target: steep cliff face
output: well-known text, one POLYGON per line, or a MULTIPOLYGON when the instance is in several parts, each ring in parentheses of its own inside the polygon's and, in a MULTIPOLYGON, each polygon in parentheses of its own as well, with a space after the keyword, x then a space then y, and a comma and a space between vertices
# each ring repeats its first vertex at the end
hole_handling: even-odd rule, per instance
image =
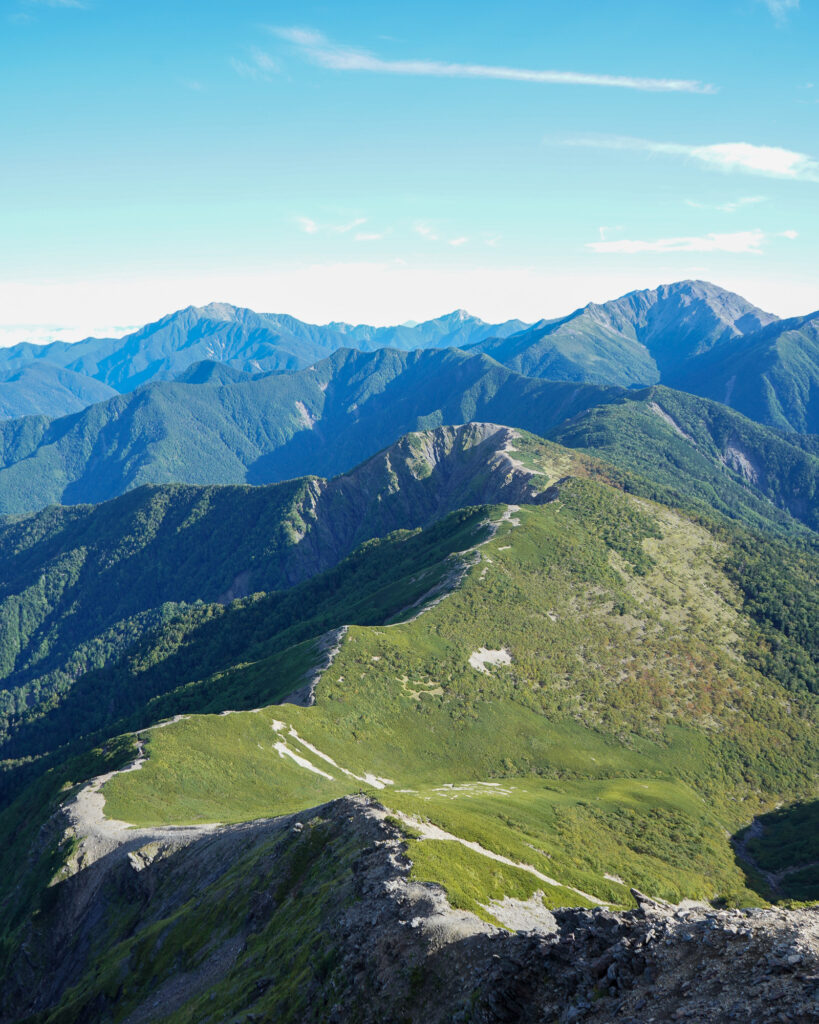
MULTIPOLYGON (((115 1019, 132 1023, 159 1020, 222 1021, 250 1011, 275 1020, 352 1020, 363 1011, 368 1019, 386 1019, 402 1005, 410 1010, 428 984, 444 983, 443 964, 426 976, 425 958, 446 945, 497 931, 466 912, 453 911, 439 889, 409 882, 401 834, 385 820, 385 811, 363 798, 351 797, 295 816, 223 828, 136 830, 116 838, 84 837, 65 877, 53 884, 3 988, 0 1020, 99 1021, 115 1019)), ((63 811, 62 826, 76 830, 77 817, 63 811)))
POLYGON ((127 834, 114 846, 85 845, 74 860, 74 873, 54 884, 2 988, 0 1022, 205 1022, 268 1020, 435 1024, 451 1021, 498 1022, 648 1020, 747 1021, 812 1021, 819 975, 819 913, 811 911, 716 911, 702 905, 673 906, 638 895, 639 910, 628 912, 564 910, 527 917, 527 904, 506 900, 522 931, 503 931, 449 905, 440 887, 412 882, 403 835, 379 805, 362 797, 348 797, 298 815, 226 828, 127 834))

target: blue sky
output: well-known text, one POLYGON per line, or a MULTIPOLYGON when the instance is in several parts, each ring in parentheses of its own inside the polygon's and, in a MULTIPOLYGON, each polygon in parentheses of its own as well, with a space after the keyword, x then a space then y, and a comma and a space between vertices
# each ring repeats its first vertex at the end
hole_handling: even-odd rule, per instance
POLYGON ((141 323, 186 304, 222 300, 311 319, 395 322, 465 307, 487 319, 553 315, 636 288, 692 276, 712 279, 783 315, 819 308, 819 65, 819 3, 812 0, 735 0, 671 2, 407 2, 174 2, 170 0, 3 0, 0 10, 0 138, 0 339, 7 341, 50 324, 76 333, 141 323))

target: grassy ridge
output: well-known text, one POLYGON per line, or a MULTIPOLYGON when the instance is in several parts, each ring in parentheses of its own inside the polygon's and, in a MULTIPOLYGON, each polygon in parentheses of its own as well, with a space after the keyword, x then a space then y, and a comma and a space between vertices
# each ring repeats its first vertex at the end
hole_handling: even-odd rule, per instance
MULTIPOLYGON (((338 792, 368 787, 311 753, 309 743, 363 780, 367 773, 395 780, 377 798, 408 813, 426 815, 441 826, 603 899, 627 900, 624 888, 600 876, 607 872, 671 898, 690 896, 752 899, 725 835, 766 805, 813 791, 817 760, 812 698, 790 697, 755 671, 740 654, 753 626, 742 612, 742 597, 722 569, 730 547, 685 517, 590 480, 569 480, 556 502, 519 512, 520 526, 504 522, 459 590, 416 621, 393 626, 352 628, 320 685, 315 708, 282 707, 250 715, 192 719, 150 735, 148 763, 141 773, 114 778, 105 789, 110 815, 137 822, 235 820, 311 805, 338 792), (513 798, 448 798, 437 792, 443 785, 502 780, 513 789, 513 798), (511 665, 475 671, 468 656, 482 648, 510 651, 511 665), (318 776, 272 748, 282 734, 290 747, 334 778, 318 776), (273 719, 286 723, 284 733, 273 732, 273 719)), ((434 859, 438 879, 455 887, 465 860, 481 855, 452 847, 457 857, 447 873, 440 849, 434 859)), ((474 884, 458 897, 476 906, 497 892, 488 864, 485 899, 477 900, 474 884)), ((430 873, 432 847, 417 868, 430 873)))
MULTIPOLYGON (((514 862, 504 865, 456 842, 409 838, 416 878, 444 883, 455 903, 492 919, 491 899, 544 892, 547 903, 585 902, 575 890, 625 905, 630 884, 673 900, 687 895, 750 904, 774 893, 739 867, 727 837, 777 803, 816 799, 816 705, 798 658, 791 663, 799 685, 763 676, 754 655, 762 634, 813 662, 811 638, 799 624, 811 615, 802 583, 782 559, 791 556, 812 579, 813 555, 753 540, 730 528, 711 529, 672 510, 618 490, 622 472, 524 434, 515 441, 514 458, 539 474, 552 502, 507 516, 506 508, 463 510, 427 529, 369 542, 337 568, 286 594, 257 596, 229 607, 201 606, 162 632, 162 646, 148 640, 110 673, 89 676, 86 696, 93 722, 93 696, 128 694, 120 710, 136 728, 176 712, 192 717, 144 735, 150 758, 141 772, 115 777, 105 788, 107 814, 140 824, 249 820, 314 806, 341 794, 366 789, 394 811, 419 817, 514 862), (280 706, 222 716, 223 709, 265 706, 294 690, 317 659, 316 636, 346 621, 353 623, 330 669, 322 675, 315 707, 280 706), (412 604, 465 559, 453 554, 487 540, 486 515, 496 520, 498 532, 465 560, 475 563, 455 592, 415 620, 412 604), (477 671, 468 659, 482 648, 508 651, 512 663, 477 671), (794 591, 774 615, 778 577, 790 573, 794 591), (759 573, 742 576, 736 558, 765 555, 759 573), (744 577, 755 580, 753 598, 738 585, 744 577), (559 882, 551 887, 525 866, 559 882), (291 752, 325 773, 308 771, 291 752), (393 780, 378 789, 371 776, 393 780)), ((55 769, 51 788, 32 801, 30 789, 2 818, 10 858, 19 865, 66 778, 55 769)), ((51 871, 55 846, 40 863, 51 871)))
MULTIPOLYGON (((349 621, 380 622, 419 599, 454 567, 446 560, 457 551, 470 547, 485 528, 483 514, 474 511, 451 516, 443 526, 434 525, 422 536, 416 531, 398 531, 383 539, 370 541, 336 567, 290 589, 267 595, 260 594, 228 605, 166 602, 152 612, 135 614, 125 620, 130 628, 93 635, 98 622, 110 620, 152 598, 140 590, 138 578, 129 586, 124 577, 116 591, 120 600, 105 601, 93 578, 87 587, 84 578, 66 592, 75 609, 67 624, 58 619, 67 599, 63 594, 44 605, 53 650, 46 661, 43 641, 36 646, 45 663, 56 667, 14 687, 0 692, 0 734, 6 741, 0 749, 7 759, 45 753, 82 736, 112 729, 114 723, 144 724, 146 704, 179 687, 181 681, 200 681, 219 674, 219 684, 210 684, 212 699, 203 698, 208 686, 198 688, 194 710, 209 710, 214 699, 220 710, 279 700, 294 688, 291 678, 284 690, 266 685, 256 687, 247 705, 223 675, 237 663, 255 663, 349 621), (71 643, 79 629, 91 640, 72 650, 71 643), (87 645, 95 655, 84 662, 87 645)), ((150 566, 151 544, 127 560, 131 565, 139 559, 150 566)), ((0 607, 11 616, 15 601, 7 600, 0 607)), ((162 717, 160 706, 152 704, 150 713, 162 717)))

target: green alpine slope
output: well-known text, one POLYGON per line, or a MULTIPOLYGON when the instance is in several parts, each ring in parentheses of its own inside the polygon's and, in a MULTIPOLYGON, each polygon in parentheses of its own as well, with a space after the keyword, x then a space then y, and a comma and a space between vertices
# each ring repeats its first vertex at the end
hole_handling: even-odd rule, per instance
POLYGON ((145 483, 264 484, 310 473, 333 475, 348 470, 409 431, 477 420, 520 426, 540 434, 586 408, 617 397, 621 389, 524 379, 485 356, 450 350, 406 352, 384 349, 368 354, 343 349, 309 369, 229 382, 218 376, 206 383, 154 383, 62 419, 27 418, 0 423, 0 514, 33 511, 51 503, 101 502, 145 483))
MULTIPOLYGON (((288 992, 286 977, 263 965, 281 950, 311 984, 320 984, 308 954, 351 873, 361 872, 366 853, 351 833, 321 824, 353 812, 308 809, 362 791, 378 800, 405 839, 411 880, 441 884, 452 906, 503 926, 508 907, 631 906, 630 886, 665 899, 694 898, 746 905, 783 897, 770 882, 770 872, 792 869, 803 894, 812 892, 815 856, 809 843, 756 844, 758 868, 731 844, 756 817, 782 831, 774 810, 817 800, 817 556, 715 519, 711 525, 621 488, 628 474, 566 448, 521 433, 504 452, 532 487, 532 498, 451 512, 424 529, 367 542, 340 564, 286 591, 187 609, 105 669, 82 676, 52 712, 21 727, 16 740, 34 750, 45 726, 83 722, 84 736, 43 762, 42 773, 1 814, 0 898, 6 911, 0 950, 10 992, 26 992, 49 960, 38 925, 85 905, 97 945, 71 947, 72 978, 50 978, 51 1009, 31 1021, 68 1021, 79 1005, 120 1018, 172 976, 193 979, 200 968, 223 976, 221 946, 241 919, 278 922, 230 954, 247 974, 229 974, 206 1009, 167 1003, 170 1020, 212 1019, 242 1001, 244 983, 269 985, 271 1007, 288 992), (233 854, 230 826, 295 813, 308 840, 291 856, 264 824, 243 825, 233 854), (89 753, 91 741, 133 728, 89 753), (135 919, 128 892, 148 901, 135 919), (267 867, 260 875, 253 850, 264 848, 267 867), (187 860, 176 851, 193 842, 187 860)), ((483 471, 476 460, 459 480, 464 495, 481 493, 483 471)), ((422 434, 404 449, 417 461, 430 440, 422 434)))
POLYGON ((636 291, 602 304, 591 303, 565 317, 540 322, 510 336, 484 339, 469 346, 472 351, 482 351, 517 372, 546 379, 626 386, 660 384, 723 403, 757 422, 786 431, 819 433, 819 407, 815 398, 819 379, 819 313, 782 320, 759 309, 741 297, 706 281, 683 281, 649 290, 636 291))
MULTIPOLYGON (((215 628, 223 607, 240 598, 288 590, 336 566, 361 543, 397 531, 423 527, 466 505, 505 500, 534 500, 539 483, 513 461, 514 431, 484 423, 411 434, 344 476, 333 479, 305 478, 267 487, 144 487, 103 505, 48 509, 0 528, 0 554, 5 570, 0 592, 0 756, 9 758, 41 753, 75 733, 80 720, 86 729, 112 723, 115 709, 139 708, 139 697, 103 672, 136 645, 171 643, 155 639, 196 628, 215 628)), ((333 585, 341 590, 331 625, 341 625, 349 608, 364 598, 370 583, 354 594, 341 579, 333 585)), ((209 658, 228 658, 236 643, 211 641, 209 658)), ((278 600, 283 608, 298 608, 310 589, 278 600)), ((312 616, 328 601, 312 596, 312 616)), ((396 552, 396 569, 404 556, 396 552)))
MULTIPOLYGON (((790 691, 753 669, 749 652, 759 634, 725 568, 731 546, 680 515, 581 477, 562 483, 557 499, 541 507, 495 511, 498 528, 457 591, 410 623, 350 628, 317 686, 315 707, 284 706, 225 717, 192 717, 144 735, 148 758, 141 772, 118 775, 104 787, 107 814, 142 826, 242 820, 297 810, 362 787, 395 811, 430 819, 437 827, 598 899, 627 903, 628 884, 667 897, 750 899, 726 836, 762 808, 814 793, 816 781, 815 697, 790 691)), ((472 910, 489 899, 490 858, 449 838, 419 841, 417 871, 434 872, 472 910), (477 873, 468 886, 461 876, 464 869, 477 873)), ((231 687, 245 674, 260 677, 256 665, 229 673, 231 687)), ((282 671, 275 660, 265 666, 273 677, 282 671)), ((171 697, 162 709, 181 710, 171 697)), ((543 882, 531 874, 531 892, 543 882)))
POLYGON ((743 338, 778 320, 738 295, 706 281, 686 280, 652 289, 631 292, 619 298, 601 304, 591 303, 562 318, 541 322, 505 338, 497 337, 474 343, 471 348, 485 352, 512 369, 529 376, 601 384, 635 385, 671 382, 671 375, 690 367, 695 374, 701 355, 713 351, 718 352, 736 339, 739 346, 743 338))
POLYGON ((670 386, 693 392, 729 405, 755 420, 784 430, 811 433, 819 433, 819 405, 816 394, 819 377, 819 312, 775 322, 749 336, 713 350, 688 366, 683 366, 663 380, 670 386))
POLYGON ((91 404, 103 401, 113 396, 116 392, 107 385, 81 374, 42 362, 24 365, 20 368, 0 373, 0 420, 34 416, 59 417, 77 412, 91 404))
POLYGON ((815 531, 819 525, 817 486, 819 479, 819 459, 802 438, 761 425, 723 405, 663 386, 632 392, 613 403, 591 408, 550 431, 548 436, 559 443, 582 450, 640 476, 647 494, 680 506, 717 512, 759 529, 811 541, 800 523, 815 531))

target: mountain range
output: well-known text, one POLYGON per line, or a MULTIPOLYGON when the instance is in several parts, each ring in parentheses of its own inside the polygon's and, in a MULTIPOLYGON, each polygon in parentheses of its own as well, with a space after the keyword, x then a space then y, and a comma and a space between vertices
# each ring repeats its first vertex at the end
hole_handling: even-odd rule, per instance
POLYGON ((758 309, 739 296, 702 281, 685 281, 649 290, 637 291, 601 305, 592 303, 563 318, 538 323, 507 338, 493 338, 473 345, 506 365, 528 376, 602 383, 615 383, 625 386, 665 382, 683 366, 696 365, 697 357, 734 339, 743 338, 778 320, 775 316, 758 309))
POLYGON ((692 365, 681 367, 668 382, 672 386, 712 398, 741 411, 755 419, 782 429, 806 433, 819 433, 819 405, 816 398, 819 375, 817 356, 819 349, 819 312, 807 316, 778 321, 741 340, 735 340, 713 349, 692 365))
POLYGON ((817 316, 780 320, 705 282, 682 282, 581 309, 557 321, 487 325, 463 313, 403 328, 321 327, 219 305, 181 311, 126 338, 0 350, 0 403, 27 411, 0 424, 0 1024, 219 1024, 244 1021, 441 1024, 520 1024, 813 1019, 819 963, 814 904, 819 898, 819 437, 812 431, 817 316))
POLYGON ((721 512, 788 533, 817 525, 816 494, 819 458, 810 440, 762 426, 719 404, 662 387, 637 390, 527 378, 509 370, 485 355, 454 350, 356 352, 343 349, 307 370, 246 378, 220 363, 197 363, 178 382, 156 382, 55 421, 34 417, 0 423, 0 514, 22 514, 56 503, 71 505, 104 501, 144 484, 268 484, 308 473, 329 476, 344 472, 409 431, 479 419, 522 428, 604 457, 613 464, 639 473, 656 488, 676 494, 676 503, 719 508, 721 512), (687 469, 680 492, 680 467, 687 469))
POLYGON ((318 327, 285 315, 263 314, 221 303, 183 309, 120 339, 87 339, 78 343, 20 344, 0 351, 0 373, 8 377, 36 365, 40 375, 25 388, 0 393, 0 412, 11 418, 37 413, 51 417, 72 412, 113 392, 127 393, 150 381, 181 379, 198 362, 216 362, 248 376, 303 369, 344 348, 371 353, 383 347, 406 351, 453 347, 482 352, 525 376, 607 386, 633 387, 660 383, 722 402, 767 425, 803 433, 819 431, 819 410, 813 398, 819 374, 819 313, 782 321, 738 296, 705 281, 686 281, 631 293, 608 303, 587 305, 564 317, 529 325, 517 320, 491 325, 462 311, 422 323, 387 327, 334 323, 318 327))
POLYGON ((202 307, 186 307, 121 338, 89 338, 75 343, 55 342, 41 346, 24 343, 0 350, 0 368, 15 370, 33 363, 67 369, 100 382, 123 394, 149 381, 175 379, 190 366, 204 360, 223 363, 246 374, 302 369, 344 347, 369 352, 383 347, 405 351, 430 348, 464 347, 487 337, 504 337, 525 327, 525 323, 515 320, 493 326, 461 310, 424 323, 386 327, 332 323, 322 326, 309 324, 287 315, 259 313, 225 303, 211 303, 202 307))
POLYGON ((477 419, 545 431, 582 410, 621 394, 622 390, 524 378, 485 356, 452 349, 404 352, 386 348, 366 354, 343 348, 307 370, 235 380, 235 371, 218 366, 191 368, 182 382, 155 382, 62 419, 31 418, 0 423, 0 513, 24 512, 55 502, 66 504, 102 501, 143 483, 268 483, 307 473, 332 475, 345 471, 410 430, 477 419))

